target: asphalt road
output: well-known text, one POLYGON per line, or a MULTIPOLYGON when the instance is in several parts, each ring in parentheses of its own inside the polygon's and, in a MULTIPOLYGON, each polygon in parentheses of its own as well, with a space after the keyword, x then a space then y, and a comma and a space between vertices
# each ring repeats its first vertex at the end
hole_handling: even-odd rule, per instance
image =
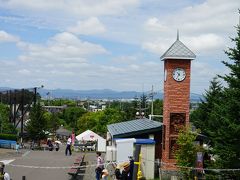
POLYGON ((65 156, 65 146, 63 145, 58 152, 54 151, 49 151, 27 150, 23 151, 19 154, 12 152, 6 156, 1 155, 0 160, 14 160, 9 164, 5 166, 5 171, 9 173, 12 180, 22 180, 22 177, 25 176, 27 180, 66 180, 71 178, 67 173, 70 168, 63 168, 72 166, 76 158, 82 155, 82 152, 73 152, 72 156, 65 156))

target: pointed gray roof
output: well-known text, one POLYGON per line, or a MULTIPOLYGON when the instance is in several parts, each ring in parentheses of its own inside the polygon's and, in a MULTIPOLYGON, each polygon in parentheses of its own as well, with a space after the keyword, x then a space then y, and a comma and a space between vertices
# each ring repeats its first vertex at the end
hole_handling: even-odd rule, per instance
POLYGON ((162 60, 169 59, 187 59, 192 60, 196 58, 196 55, 188 48, 179 40, 179 35, 177 35, 177 39, 167 51, 162 55, 160 59, 162 60))

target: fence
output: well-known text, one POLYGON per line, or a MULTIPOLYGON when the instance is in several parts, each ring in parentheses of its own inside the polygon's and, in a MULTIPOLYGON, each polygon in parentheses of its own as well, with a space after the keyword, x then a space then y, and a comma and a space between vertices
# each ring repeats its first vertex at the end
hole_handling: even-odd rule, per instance
POLYGON ((14 149, 16 145, 16 141, 10 140, 1 140, 0 138, 0 148, 5 148, 14 149))

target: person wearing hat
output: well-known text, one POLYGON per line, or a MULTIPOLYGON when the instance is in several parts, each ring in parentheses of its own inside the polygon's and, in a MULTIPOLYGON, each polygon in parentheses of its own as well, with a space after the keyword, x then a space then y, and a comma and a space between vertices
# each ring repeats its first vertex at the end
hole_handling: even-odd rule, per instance
POLYGON ((125 162, 123 165, 123 169, 121 177, 121 180, 129 180, 130 165, 130 163, 129 162, 125 162))
POLYGON ((120 170, 121 168, 120 164, 118 164, 115 169, 115 174, 116 180, 121 180, 121 174, 120 170))

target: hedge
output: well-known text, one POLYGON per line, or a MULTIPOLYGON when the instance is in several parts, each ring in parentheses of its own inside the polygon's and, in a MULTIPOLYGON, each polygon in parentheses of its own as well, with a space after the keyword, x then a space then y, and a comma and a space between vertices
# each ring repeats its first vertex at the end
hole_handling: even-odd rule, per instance
POLYGON ((17 141, 17 135, 13 134, 0 134, 0 139, 7 140, 13 140, 17 141))

